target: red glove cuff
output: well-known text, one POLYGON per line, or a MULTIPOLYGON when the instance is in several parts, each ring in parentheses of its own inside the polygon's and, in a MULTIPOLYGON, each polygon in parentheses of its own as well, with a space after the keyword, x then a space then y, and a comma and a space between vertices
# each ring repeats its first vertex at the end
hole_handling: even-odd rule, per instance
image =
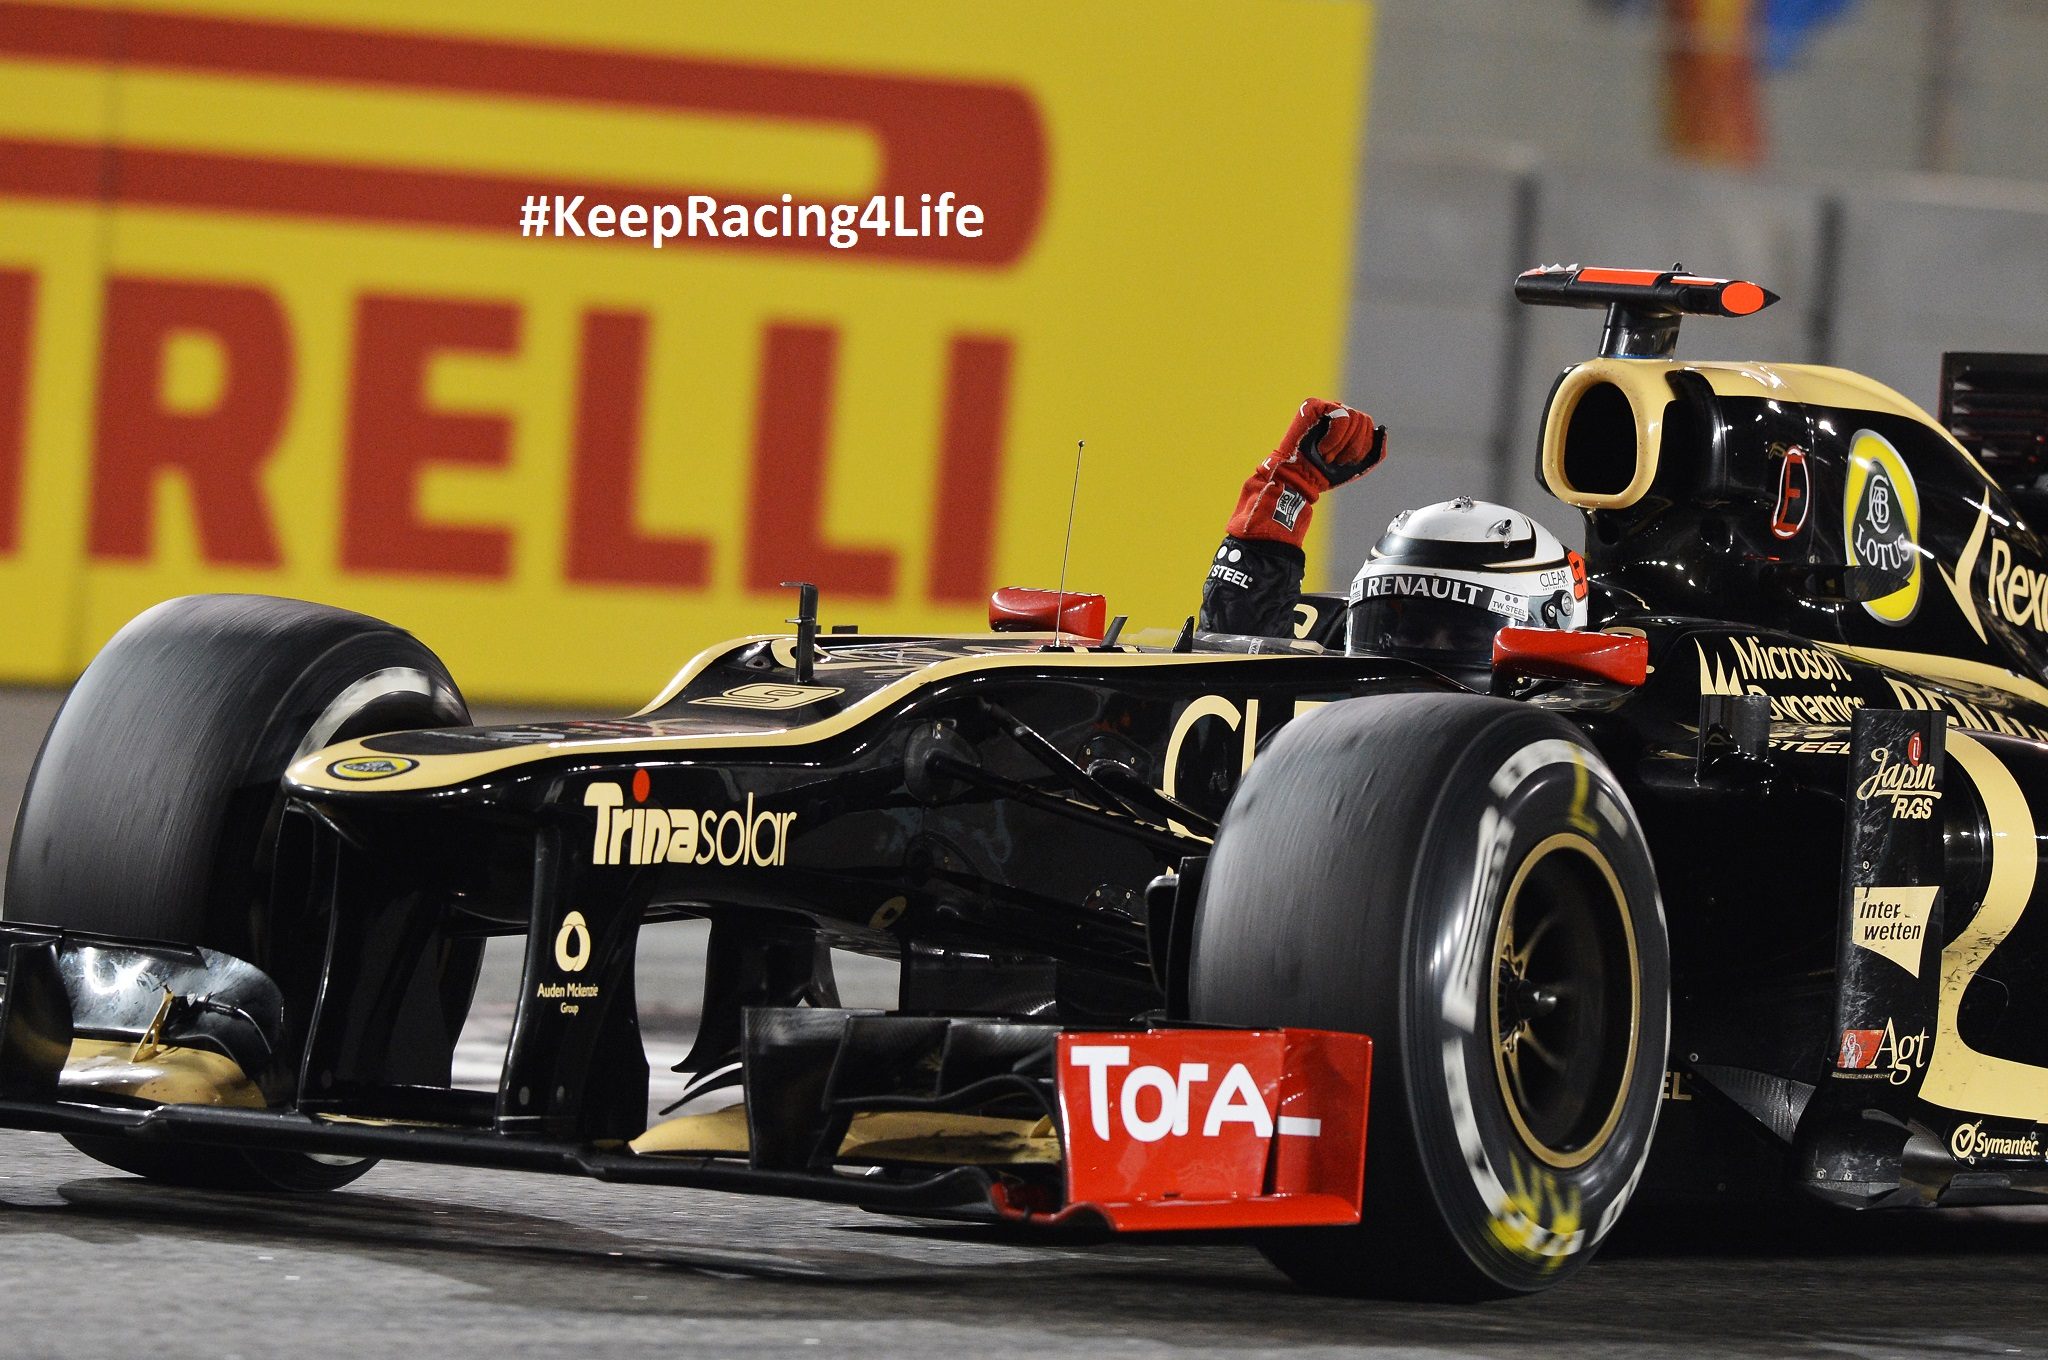
POLYGON ((1300 548, 1313 516, 1313 507, 1320 494, 1321 477, 1303 478, 1300 472, 1313 470, 1282 464, 1269 457, 1243 484, 1238 502, 1225 531, 1236 538, 1286 542, 1300 548))

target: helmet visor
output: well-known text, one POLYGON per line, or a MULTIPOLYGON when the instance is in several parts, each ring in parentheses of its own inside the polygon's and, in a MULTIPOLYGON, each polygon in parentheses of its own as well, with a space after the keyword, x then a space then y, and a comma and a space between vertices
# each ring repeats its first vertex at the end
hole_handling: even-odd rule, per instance
POLYGON ((1438 670, 1484 668, 1491 666, 1494 639, 1499 629, 1516 621, 1483 607, 1420 595, 1406 596, 1383 595, 1361 599, 1349 607, 1347 652, 1381 654, 1413 660, 1438 670))

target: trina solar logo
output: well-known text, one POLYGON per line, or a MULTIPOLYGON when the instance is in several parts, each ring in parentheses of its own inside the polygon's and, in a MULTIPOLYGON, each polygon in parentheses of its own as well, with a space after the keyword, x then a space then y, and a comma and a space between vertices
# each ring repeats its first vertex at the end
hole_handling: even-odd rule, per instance
MULTIPOLYGON (((583 804, 598 810, 591 859, 598 866, 626 865, 639 866, 660 863, 760 867, 780 866, 786 862, 789 829, 799 814, 791 812, 756 811, 754 794, 747 793, 743 809, 690 809, 626 806, 626 790, 615 782, 595 782, 585 789, 583 804)), ((636 804, 648 796, 649 780, 645 771, 636 772, 633 792, 636 804)))

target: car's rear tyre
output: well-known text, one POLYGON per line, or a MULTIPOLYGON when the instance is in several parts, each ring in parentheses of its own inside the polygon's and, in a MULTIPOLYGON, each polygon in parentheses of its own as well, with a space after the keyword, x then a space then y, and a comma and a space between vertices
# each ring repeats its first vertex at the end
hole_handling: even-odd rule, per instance
MULTIPOLYGON (((134 619, 107 644, 73 688, 50 727, 23 796, 7 868, 5 914, 10 919, 209 946, 253 962, 279 982, 293 1017, 309 1013, 326 924, 309 918, 303 894, 274 891, 283 770, 299 753, 374 732, 467 724, 467 707, 446 668, 424 645, 400 629, 360 614, 299 601, 256 596, 210 595, 168 600, 134 619)), ((343 1185, 368 1170, 371 1160, 138 1143, 118 1138, 77 1138, 74 1145, 101 1161, 154 1179, 214 1187, 315 1190, 343 1185)))
POLYGON ((1194 923, 1188 998, 1194 1020, 1235 1025, 1289 1025, 1364 1032, 1375 1040, 1364 1214, 1359 1227, 1275 1233, 1263 1247, 1297 1283, 1328 1292, 1467 1299, 1536 1291, 1579 1269, 1617 1219, 1645 1163, 1657 1114, 1668 1033, 1668 950, 1650 855, 1623 793, 1586 739, 1569 722, 1523 705, 1475 696, 1408 693, 1336 703, 1290 722, 1248 771, 1222 819, 1194 923))

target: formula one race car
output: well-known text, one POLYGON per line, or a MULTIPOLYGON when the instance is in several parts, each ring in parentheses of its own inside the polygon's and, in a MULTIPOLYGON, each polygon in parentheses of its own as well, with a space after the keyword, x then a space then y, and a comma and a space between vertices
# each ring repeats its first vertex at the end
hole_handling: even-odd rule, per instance
POLYGON ((1319 1289, 1471 1296, 1541 1289, 1586 1263, 1640 1183, 1665 1195, 1810 1194, 1850 1208, 2033 1202, 2048 1194, 2048 872, 2048 548, 2030 527, 2048 436, 2048 360, 1950 355, 1942 424, 1884 386, 1834 368, 1672 360, 1682 315, 1744 315, 1773 300, 1755 285, 1662 272, 1551 267, 1521 276, 1525 301, 1607 308, 1604 352, 1560 377, 1542 422, 1542 482, 1585 516, 1592 630, 1501 629, 1483 692, 1412 660, 1344 650, 1345 598, 1305 596, 1297 641, 1122 631, 1099 597, 999 591, 985 637, 822 635, 806 588, 796 632, 713 646, 632 719, 476 728, 437 658, 404 632, 346 611, 250 596, 176 599, 134 620, 87 669, 53 726, 25 796, 7 877, 0 1124, 60 1132, 101 1161, 166 1180, 272 1188, 336 1187, 384 1156, 811 1197, 888 1209, 1146 1229, 1245 1229, 1292 1278, 1319 1289), (739 1100, 650 1125, 633 967, 641 923, 680 916, 712 923, 691 1096, 736 1086, 739 1100), (497 1089, 450 1089, 451 1058, 488 936, 524 937, 524 984, 497 1089), (886 1014, 837 1007, 830 948, 901 959, 900 1006, 886 1014))

